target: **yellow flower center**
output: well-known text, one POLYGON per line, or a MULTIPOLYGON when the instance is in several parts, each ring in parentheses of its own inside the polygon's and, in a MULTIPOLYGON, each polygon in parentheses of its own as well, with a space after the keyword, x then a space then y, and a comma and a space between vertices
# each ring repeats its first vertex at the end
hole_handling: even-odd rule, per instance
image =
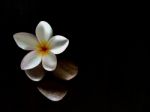
POLYGON ((50 43, 47 41, 43 40, 41 41, 37 44, 36 49, 37 53, 42 56, 48 55, 49 51, 50 51, 51 47, 50 43))

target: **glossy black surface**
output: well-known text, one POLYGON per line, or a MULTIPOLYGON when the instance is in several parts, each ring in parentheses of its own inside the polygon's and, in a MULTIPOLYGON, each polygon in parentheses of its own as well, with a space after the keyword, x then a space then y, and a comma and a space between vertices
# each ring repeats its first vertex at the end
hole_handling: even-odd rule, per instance
MULTIPOLYGON (((0 57, 1 61, 0 68, 0 112, 64 112, 131 112, 142 112, 145 110, 149 109, 150 92, 149 71, 149 41, 144 38, 148 37, 149 39, 147 23, 148 16, 145 11, 141 11, 140 7, 134 8, 131 6, 124 6, 116 7, 108 3, 104 4, 92 2, 77 2, 69 1, 71 2, 49 1, 26 0, 18 1, 6 0, 0 3, 0 57), (40 94, 36 87, 37 83, 32 82, 25 74, 24 71, 20 71, 20 63, 23 57, 27 52, 17 47, 12 37, 15 32, 27 32, 34 33, 36 26, 40 20, 44 20, 50 23, 54 31, 54 34, 58 34, 66 36, 70 40, 70 44, 67 50, 62 54, 58 55, 58 59, 69 59, 75 62, 79 68, 79 74, 72 80, 68 82, 62 82, 69 85, 69 91, 66 97, 61 102, 54 102, 50 101, 40 94)), ((146 7, 142 10, 147 10, 146 7)))

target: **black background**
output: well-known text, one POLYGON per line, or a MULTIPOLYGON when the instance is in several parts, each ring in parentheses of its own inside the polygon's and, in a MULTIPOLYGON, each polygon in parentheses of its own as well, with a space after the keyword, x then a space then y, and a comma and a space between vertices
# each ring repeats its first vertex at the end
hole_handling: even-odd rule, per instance
POLYGON ((27 0, 6 0, 0 3, 0 57, 1 61, 0 66, 0 112, 58 112, 101 112, 142 112, 149 109, 150 92, 149 71, 149 41, 144 38, 149 38, 148 31, 148 23, 146 22, 148 19, 147 7, 142 8, 142 5, 132 4, 123 6, 123 4, 112 3, 88 2, 66 1, 68 2, 60 1, 55 1, 31 0, 33 1, 27 0), (20 63, 23 57, 27 52, 22 50, 17 47, 13 39, 12 34, 19 32, 27 32, 34 33, 36 25, 42 20, 44 20, 50 23, 54 31, 54 34, 58 34, 66 36, 70 40, 70 44, 66 51, 62 54, 58 55, 58 58, 64 58, 72 60, 79 66, 79 73, 77 77, 68 83, 70 87, 68 94, 61 102, 53 102, 48 100, 37 91, 35 83, 28 79, 24 72, 20 70, 20 63))

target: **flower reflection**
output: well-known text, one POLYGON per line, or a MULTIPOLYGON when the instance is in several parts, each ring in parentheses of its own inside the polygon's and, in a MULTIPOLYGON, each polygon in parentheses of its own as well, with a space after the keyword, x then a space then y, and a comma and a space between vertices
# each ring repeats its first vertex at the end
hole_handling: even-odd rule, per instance
POLYGON ((56 69, 54 70, 56 71, 51 72, 47 72, 42 74, 41 75, 41 71, 44 71, 44 69, 42 67, 36 68, 30 70, 29 69, 27 74, 28 76, 31 80, 41 80, 39 79, 45 75, 46 76, 42 79, 44 80, 39 81, 38 84, 37 89, 38 87, 39 92, 47 98, 52 101, 58 101, 62 100, 67 93, 68 90, 66 82, 67 82, 75 77, 78 73, 78 68, 73 62, 66 60, 62 60, 58 61, 58 64, 56 69), (36 72, 34 72, 32 71, 36 71, 36 72), (37 71, 40 71, 40 72, 39 72, 37 71))

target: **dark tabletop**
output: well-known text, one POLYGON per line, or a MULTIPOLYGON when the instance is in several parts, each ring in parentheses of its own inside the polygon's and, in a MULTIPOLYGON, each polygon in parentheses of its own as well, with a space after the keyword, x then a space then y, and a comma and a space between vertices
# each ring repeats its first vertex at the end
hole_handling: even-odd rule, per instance
POLYGON ((109 3, 105 3, 82 1, 56 1, 24 0, 6 0, 0 3, 0 60, 0 112, 75 112, 143 112, 149 108, 150 101, 149 62, 149 41, 145 38, 149 38, 148 31, 148 22, 147 24, 148 14, 145 12, 147 7, 141 8, 138 5, 135 9, 133 5, 125 6, 114 6, 109 3), (68 82, 69 86, 69 91, 66 97, 59 102, 53 102, 47 99, 39 93, 34 82, 27 78, 24 71, 20 70, 20 63, 23 57, 27 52, 22 50, 16 46, 12 36, 14 33, 21 32, 26 32, 35 33, 35 27, 42 19, 50 23, 54 31, 54 34, 58 34, 66 36, 70 41, 69 47, 65 53, 58 55, 58 58, 65 58, 73 61, 79 66, 79 73, 74 79, 68 82))

